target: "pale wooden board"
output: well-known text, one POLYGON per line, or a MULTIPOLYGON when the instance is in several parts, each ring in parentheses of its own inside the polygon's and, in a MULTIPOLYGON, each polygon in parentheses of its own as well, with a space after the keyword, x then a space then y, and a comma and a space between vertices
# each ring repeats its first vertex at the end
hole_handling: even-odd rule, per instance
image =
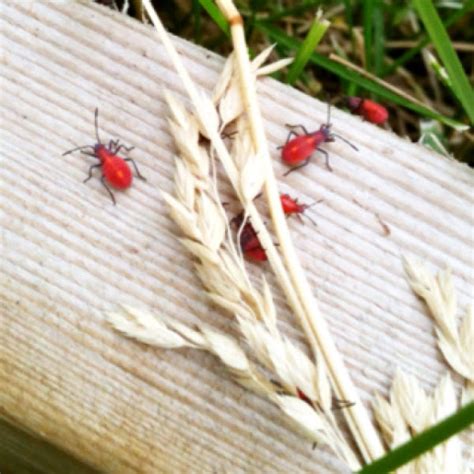
MULTIPOLYGON (((19 2, 1 3, 2 43, 2 303, 0 347, 0 414, 106 472, 252 472, 339 472, 345 469, 327 450, 316 449, 286 428, 279 410, 229 381, 215 358, 192 350, 159 351, 120 337, 105 324, 102 311, 116 308, 118 303, 130 303, 189 322, 201 321, 228 329, 231 320, 206 302, 187 255, 180 246, 160 195, 160 189, 172 191, 174 145, 167 127, 162 88, 167 87, 184 99, 182 87, 152 29, 102 7, 71 2, 19 2), (97 179, 82 185, 90 160, 86 157, 60 154, 72 147, 93 142, 93 110, 98 105, 103 139, 118 138, 137 147, 132 153, 149 182, 137 182, 127 193, 116 193, 118 205, 114 207, 97 179)), ((386 395, 396 365, 417 376, 425 388, 431 389, 447 369, 435 346, 431 321, 406 284, 401 263, 402 254, 418 255, 436 267, 452 266, 461 306, 472 300, 473 172, 465 166, 439 156, 340 111, 333 110, 334 129, 361 148, 357 154, 341 142, 328 145, 334 172, 329 174, 319 159, 281 181, 281 187, 307 201, 325 199, 312 211, 319 227, 292 222, 291 226, 303 263, 341 353, 366 404, 377 390, 386 395), (392 229, 386 237, 375 213, 392 229)), ((278 177, 284 173, 275 147, 286 139, 285 122, 302 123, 313 129, 324 121, 327 106, 275 81, 266 80, 258 87, 278 177)), ((222 65, 222 59, 185 41, 175 41, 196 83, 210 91, 222 65)), ((274 287, 287 334, 303 341, 301 333, 289 319, 279 289, 274 287)))

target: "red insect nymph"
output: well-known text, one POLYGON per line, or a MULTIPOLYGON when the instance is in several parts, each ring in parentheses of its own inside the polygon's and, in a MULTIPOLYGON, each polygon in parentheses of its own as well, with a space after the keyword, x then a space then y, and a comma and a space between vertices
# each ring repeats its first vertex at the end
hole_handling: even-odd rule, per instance
MULTIPOLYGON (((310 204, 300 203, 299 204, 298 199, 293 198, 287 194, 281 194, 280 199, 282 206, 285 215, 297 215, 301 220, 301 215, 305 213, 306 210, 314 205, 319 202, 321 202, 321 200, 310 204)), ((306 214, 305 215, 314 225, 318 225, 306 214)))
POLYGON ((289 194, 281 194, 280 199, 284 213, 287 215, 296 214, 302 214, 310 206, 306 204, 300 204, 297 199, 292 198, 289 194))
POLYGON ((122 148, 127 152, 131 151, 135 147, 127 147, 119 143, 119 140, 110 140, 108 146, 101 143, 98 131, 98 110, 96 107, 95 112, 95 130, 97 141, 96 145, 90 145, 77 147, 64 153, 63 156, 78 150, 85 155, 91 156, 99 160, 99 163, 90 166, 88 176, 84 181, 84 183, 91 179, 93 169, 98 168, 102 169, 101 181, 108 192, 115 206, 116 203, 115 198, 107 183, 116 189, 120 190, 124 190, 131 186, 133 178, 132 172, 127 162, 132 162, 137 175, 141 180, 146 180, 140 173, 136 164, 132 158, 123 158, 117 154, 122 148))
POLYGON ((329 163, 329 156, 326 150, 320 148, 321 144, 335 141, 335 137, 344 141, 357 151, 357 148, 344 138, 337 134, 331 132, 330 113, 330 106, 329 104, 327 122, 320 127, 318 131, 310 132, 302 125, 286 125, 290 129, 285 145, 281 147, 282 151, 282 161, 286 164, 294 167, 286 172, 285 175, 308 164, 312 154, 317 151, 325 155, 326 166, 331 172, 332 169, 329 163), (299 128, 304 132, 301 135, 295 132, 295 128, 299 128), (293 134, 296 137, 292 138, 293 134))
MULTIPOLYGON (((250 259, 256 261, 266 261, 267 257, 266 253, 259 240, 256 232, 251 223, 247 221, 240 232, 240 246, 245 256, 250 259)), ((243 212, 234 217, 231 222, 235 227, 235 228, 239 230, 243 222, 244 216, 243 212)))
POLYGON ((388 119, 389 114, 387 109, 382 105, 369 99, 364 99, 357 97, 347 97, 346 101, 348 107, 352 113, 362 116, 367 121, 377 125, 385 123, 388 119))

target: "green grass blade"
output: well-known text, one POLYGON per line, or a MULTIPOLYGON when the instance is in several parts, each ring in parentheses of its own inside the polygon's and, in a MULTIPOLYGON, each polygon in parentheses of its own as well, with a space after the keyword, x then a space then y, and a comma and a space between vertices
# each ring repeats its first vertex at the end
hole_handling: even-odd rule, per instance
POLYGON ((456 97, 458 97, 472 124, 474 124, 474 92, 464 71, 461 63, 453 48, 451 41, 443 24, 434 6, 431 1, 421 0, 413 0, 413 3, 441 59, 452 82, 452 87, 456 97))
POLYGON ((380 0, 366 0, 363 5, 363 23, 364 41, 365 63, 365 69, 378 75, 382 68, 384 57, 384 30, 383 7, 383 2, 380 0))
MULTIPOLYGON (((389 102, 397 104, 412 110, 422 116, 430 117, 458 130, 466 130, 467 126, 450 118, 414 103, 379 84, 375 83, 338 63, 323 56, 317 53, 312 53, 310 57, 309 61, 338 76, 339 78, 347 80, 366 90, 375 94, 389 102)), ((302 43, 287 35, 281 30, 263 22, 257 22, 256 27, 267 34, 272 40, 277 42, 280 47, 284 46, 289 49, 298 49, 302 43)))
POLYGON ((202 37, 202 36, 201 13, 202 9, 201 5, 198 0, 193 0, 192 7, 194 19, 194 39, 197 44, 201 43, 202 37))
MULTIPOLYGON (((404 53, 398 58, 390 65, 385 68, 382 72, 381 77, 384 77, 393 73, 398 67, 403 65, 419 53, 425 46, 429 44, 430 40, 427 35, 423 35, 420 39, 418 44, 404 53)), ((469 13, 470 11, 474 9, 474 0, 467 0, 462 9, 454 12, 448 17, 445 23, 445 27, 447 28, 469 13)))
POLYGON ((374 14, 373 21, 373 38, 374 42, 373 46, 374 52, 374 63, 373 68, 374 72, 378 77, 383 67, 385 51, 384 28, 384 19, 383 4, 380 0, 376 2, 376 6, 373 13, 374 14))
POLYGON ((330 25, 330 22, 326 20, 322 20, 317 15, 314 19, 306 37, 299 48, 289 71, 287 79, 288 83, 293 84, 298 78, 305 67, 315 49, 326 32, 330 25))
POLYGON ((199 0, 200 5, 204 8, 209 15, 223 32, 228 36, 230 36, 230 28, 228 23, 226 19, 214 2, 211 0, 199 0))
POLYGON ((474 421, 474 402, 471 402, 460 409, 454 414, 418 435, 414 437, 409 441, 394 449, 383 457, 364 467, 358 474, 377 474, 390 472, 413 460, 422 454, 432 449, 437 445, 445 441, 450 437, 460 432, 470 426, 474 421))
POLYGON ((275 13, 269 15, 269 16, 264 19, 269 22, 278 20, 285 17, 298 15, 299 16, 308 10, 313 8, 321 4, 321 0, 308 0, 298 5, 292 7, 280 10, 275 13))
POLYGON ((364 43, 365 65, 365 69, 370 72, 373 72, 373 25, 374 11, 378 0, 365 0, 363 4, 363 29, 364 43))
POLYGON ((352 29, 354 24, 353 13, 353 5, 354 7, 352 0, 343 0, 345 15, 346 20, 348 25, 351 32, 352 34, 352 29))

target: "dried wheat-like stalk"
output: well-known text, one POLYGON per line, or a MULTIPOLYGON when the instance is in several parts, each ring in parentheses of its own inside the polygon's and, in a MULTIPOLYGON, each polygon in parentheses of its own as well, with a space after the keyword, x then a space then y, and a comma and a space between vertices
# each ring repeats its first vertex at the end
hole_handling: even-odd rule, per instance
MULTIPOLYGON (((246 214, 250 218, 277 278, 288 299, 290 305, 294 311, 307 336, 314 354, 318 352, 317 344, 319 343, 337 396, 341 399, 354 401, 356 405, 344 411, 352 432, 365 459, 373 459, 383 454, 383 448, 343 364, 325 324, 320 316, 309 287, 303 275, 294 250, 289 250, 293 255, 294 264, 290 270, 293 282, 289 277, 264 223, 252 201, 246 201, 247 194, 241 192, 241 177, 230 156, 220 135, 216 120, 217 114, 211 101, 207 100, 202 93, 198 91, 192 82, 152 5, 149 0, 143 0, 144 6, 179 75, 190 98, 204 134, 210 139, 216 154, 223 166, 230 181, 244 205, 246 214)), ((275 202, 278 197, 276 186, 273 179, 274 188, 271 194, 273 198, 272 213, 279 215, 277 233, 283 229, 282 235, 286 243, 284 247, 292 249, 291 240, 288 247, 288 231, 280 207, 275 207, 275 202)), ((267 175, 272 173, 269 160, 265 159, 265 170, 267 175)), ((247 64, 247 82, 251 83, 252 79, 247 64)), ((256 146, 256 156, 260 156, 260 147, 256 146)), ((285 251, 287 263, 292 261, 288 257, 288 251, 285 251)), ((243 100, 248 114, 248 101, 243 100)), ((243 55, 236 50, 242 60, 243 55)), ((268 151, 263 158, 268 157, 268 151)))
POLYGON ((467 381, 466 391, 463 398, 465 400, 473 399, 474 385, 474 308, 470 304, 466 309, 465 315, 458 328, 456 313, 457 309, 457 301, 452 276, 450 270, 441 271, 435 276, 422 264, 411 259, 405 258, 404 265, 411 287, 416 294, 424 300, 436 324, 435 329, 440 350, 451 367, 467 381))
MULTIPOLYGON (((175 183, 177 191, 175 198, 164 194, 172 216, 187 237, 181 241, 196 258, 196 270, 212 301, 235 316, 242 334, 258 362, 274 374, 285 395, 273 394, 270 398, 307 433, 313 433, 310 439, 330 445, 351 467, 358 466, 357 461, 338 429, 332 410, 332 396, 323 361, 316 366, 297 346, 278 332, 276 312, 271 292, 264 279, 262 292, 257 291, 250 282, 245 270, 244 262, 236 251, 228 233, 224 210, 220 204, 216 188, 208 173, 203 174, 207 167, 197 170, 196 161, 201 161, 205 152, 199 145, 197 119, 191 114, 186 115, 186 110, 169 94, 165 94, 173 117, 169 121, 182 161, 178 161, 175 183), (312 418, 308 420, 300 413, 312 412, 312 418), (186 144, 181 141, 184 136, 188 137, 186 144), (182 214, 185 206, 186 214, 182 214)), ((209 163, 209 157, 203 161, 209 163)))
POLYGON ((122 311, 107 313, 108 320, 116 330, 129 337, 153 346, 168 349, 173 349, 187 347, 204 350, 218 357, 236 382, 258 394, 270 397, 276 395, 275 385, 259 373, 235 339, 216 330, 202 326, 196 329, 191 328, 170 318, 157 317, 139 309, 123 305, 122 311))
MULTIPOLYGON (((260 215, 253 202, 246 200, 250 193, 242 189, 246 184, 241 179, 240 173, 232 159, 221 136, 219 117, 212 101, 196 88, 184 66, 164 27, 149 0, 143 0, 143 4, 180 77, 189 96, 200 125, 200 130, 203 135, 209 138, 216 155, 222 164, 227 175, 237 195, 242 202, 263 247, 270 263, 291 307, 294 311, 308 338, 313 352, 317 353, 316 341, 306 317, 304 309, 288 275, 271 237, 260 215)), ((254 160, 256 168, 261 166, 254 160)), ((345 397, 354 401, 355 398, 345 397)))
MULTIPOLYGON (((375 415, 387 444, 392 448, 407 441, 411 436, 421 432, 455 412, 458 407, 455 391, 451 378, 447 374, 440 382, 432 396, 427 395, 419 385, 415 378, 398 371, 394 379, 390 395, 390 402, 377 395, 374 407, 375 415)), ((466 470, 462 462, 461 443, 458 437, 454 436, 428 453, 421 456, 411 463, 396 471, 400 474, 411 474, 442 473, 448 472, 461 473, 466 470)))
POLYGON ((172 319, 153 315, 141 310, 124 305, 121 311, 107 313, 107 319, 114 328, 126 336, 156 347, 165 348, 179 348, 188 347, 204 350, 216 356, 224 365, 229 374, 237 383, 259 395, 266 397, 274 403, 283 411, 294 428, 312 442, 329 445, 336 453, 351 469, 356 470, 360 468, 357 460, 345 441, 336 424, 331 411, 324 411, 317 400, 314 406, 293 395, 287 393, 273 381, 264 376, 249 359, 244 351, 235 339, 214 329, 203 326, 193 329, 172 319))
POLYGON ((276 375, 276 382, 272 383, 262 377, 244 356, 243 350, 226 336, 213 330, 201 328, 195 331, 162 318, 154 325, 152 317, 133 310, 128 312, 134 320, 116 313, 108 317, 117 329, 142 341, 168 348, 187 346, 208 350, 218 356, 238 382, 268 397, 313 441, 329 445, 351 468, 358 468, 358 462, 339 430, 332 412, 332 394, 323 361, 317 366, 297 347, 289 340, 281 336, 276 323, 276 314, 271 291, 264 280, 261 294, 253 287, 246 273, 243 261, 236 251, 229 234, 224 210, 219 201, 215 184, 209 176, 210 157, 205 149, 199 145, 199 120, 193 115, 187 113, 171 94, 165 93, 173 117, 168 120, 180 154, 176 162, 175 186, 176 197, 163 193, 172 217, 186 236, 180 241, 194 255, 196 270, 211 300, 234 315, 244 338, 258 362, 276 375))
MULTIPOLYGON (((236 59, 235 53, 231 53, 225 63, 223 71, 214 89, 213 102, 218 106, 218 110, 222 125, 221 130, 242 115, 245 111, 244 105, 241 98, 240 85, 239 79, 237 74, 236 59)), ((254 82, 257 77, 270 74, 290 64, 294 60, 290 58, 281 59, 268 65, 263 66, 274 49, 273 45, 264 50, 254 58, 250 65, 253 79, 254 82)))
POLYGON ((253 71, 248 56, 242 18, 231 0, 217 0, 218 5, 230 24, 243 104, 249 121, 249 127, 255 151, 254 155, 262 161, 260 167, 264 172, 264 188, 275 230, 290 278, 304 310, 303 327, 313 347, 317 344, 326 362, 336 394, 341 398, 355 401, 354 406, 345 411, 347 421, 355 439, 365 459, 369 461, 380 457, 384 451, 379 438, 361 402, 336 348, 307 281, 292 242, 280 203, 277 185, 271 166, 271 161, 257 98, 253 71))

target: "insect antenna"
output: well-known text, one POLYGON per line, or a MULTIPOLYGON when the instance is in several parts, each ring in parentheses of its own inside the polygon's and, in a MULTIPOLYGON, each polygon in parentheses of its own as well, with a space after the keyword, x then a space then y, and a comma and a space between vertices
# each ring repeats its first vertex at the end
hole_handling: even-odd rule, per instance
POLYGON ((98 143, 101 144, 101 141, 99 137, 98 126, 98 109, 96 106, 95 113, 95 130, 96 138, 98 143))
POLYGON ((332 103, 328 102, 327 120, 327 122, 326 122, 328 126, 331 125, 330 118, 331 120, 331 104, 332 103))
POLYGON ((331 133, 332 136, 342 140, 343 141, 353 148, 355 151, 359 151, 359 149, 349 141, 340 135, 335 133, 331 133))
MULTIPOLYGON (((310 208, 324 201, 324 199, 320 199, 318 200, 313 202, 309 204, 305 205, 305 210, 310 208)), ((312 219, 309 214, 305 213, 304 212, 304 217, 308 219, 313 225, 317 227, 318 226, 315 220, 312 219)), ((300 216, 300 214, 297 215, 300 216)))
POLYGON ((324 199, 320 199, 318 200, 306 205, 306 208, 310 208, 322 202, 324 202, 324 199))
POLYGON ((326 125, 329 126, 331 125, 331 121, 330 123, 331 117, 331 104, 330 97, 329 93, 326 92, 325 97, 326 97, 326 101, 328 105, 327 114, 327 120, 326 125))

